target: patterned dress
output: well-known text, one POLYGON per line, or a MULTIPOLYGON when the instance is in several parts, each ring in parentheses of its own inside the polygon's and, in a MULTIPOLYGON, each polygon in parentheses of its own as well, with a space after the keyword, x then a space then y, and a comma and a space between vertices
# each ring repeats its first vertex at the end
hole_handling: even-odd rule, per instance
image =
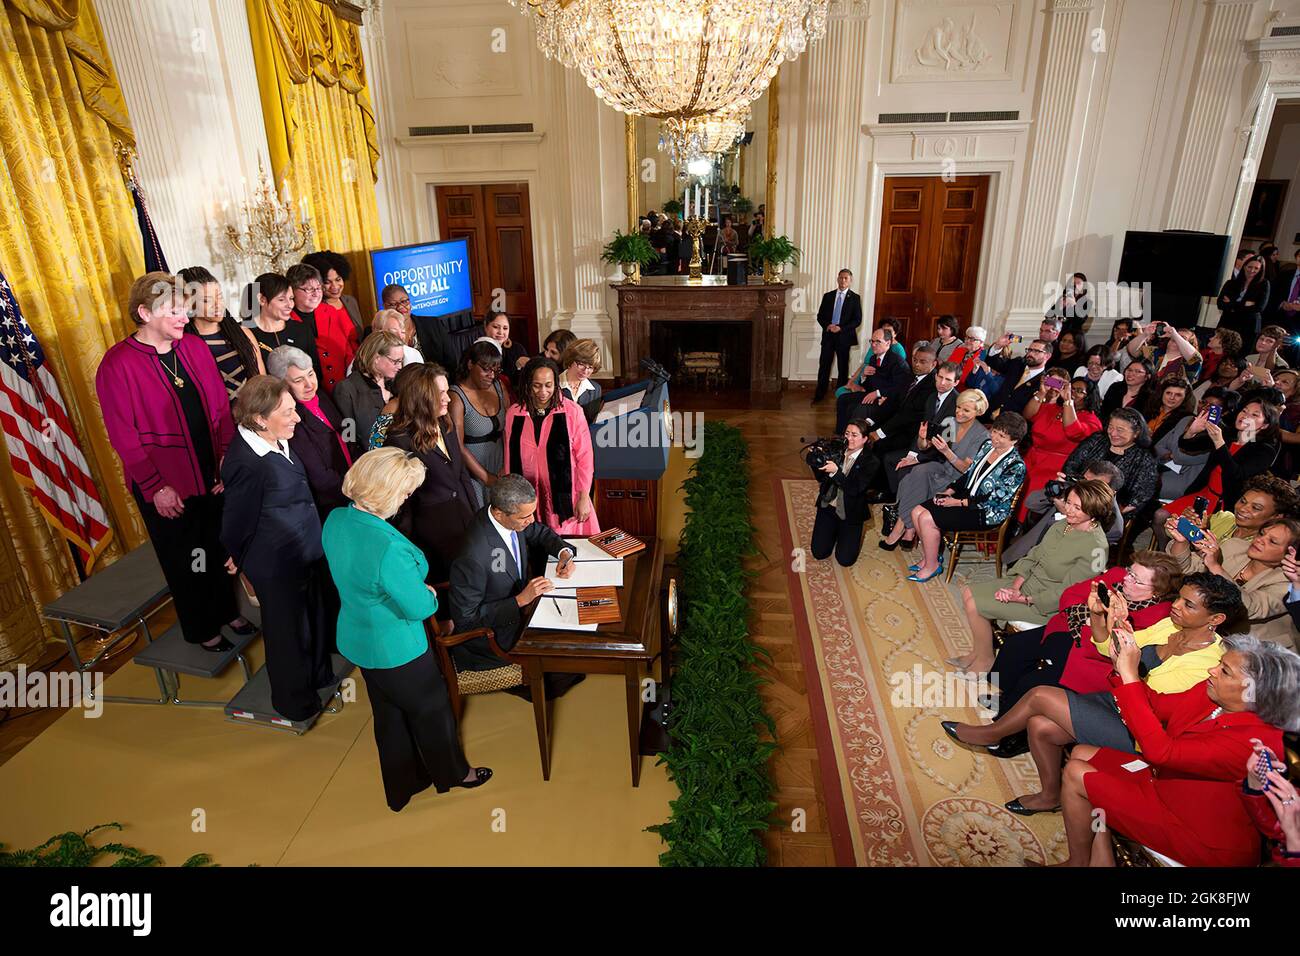
MULTIPOLYGON (((503 431, 506 413, 506 401, 500 381, 494 381, 493 386, 498 404, 498 411, 494 416, 488 417, 479 412, 460 385, 452 386, 452 390, 461 400, 464 410, 464 449, 491 475, 501 475, 504 463, 503 431)), ((470 478, 478 497, 478 506, 483 508, 488 502, 488 488, 471 474, 470 478)))

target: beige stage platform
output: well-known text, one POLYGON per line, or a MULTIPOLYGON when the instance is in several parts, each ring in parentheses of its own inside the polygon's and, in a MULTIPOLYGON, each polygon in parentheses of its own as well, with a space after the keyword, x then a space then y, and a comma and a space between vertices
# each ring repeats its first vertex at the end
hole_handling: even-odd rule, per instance
MULTIPOLYGON (((553 779, 542 781, 531 704, 503 693, 469 700, 461 733, 469 761, 494 768, 495 777, 481 789, 421 794, 399 814, 385 806, 364 682, 355 671, 357 700, 301 736, 228 722, 218 709, 107 703, 97 720, 73 709, 0 768, 0 843, 30 848, 56 833, 116 820, 127 828, 115 838, 178 865, 193 853, 208 852, 222 866, 494 865, 655 866, 663 845, 643 827, 665 821, 677 791, 653 758, 644 758, 640 788, 630 786, 622 677, 592 676, 553 704, 553 779), (195 832, 193 821, 202 810, 206 832, 195 832)), ((104 683, 107 694, 157 694, 152 671, 128 663, 104 683)), ((225 700, 238 688, 237 666, 219 682, 183 677, 182 697, 225 700)), ((254 668, 261 664, 261 644, 252 645, 254 668)))

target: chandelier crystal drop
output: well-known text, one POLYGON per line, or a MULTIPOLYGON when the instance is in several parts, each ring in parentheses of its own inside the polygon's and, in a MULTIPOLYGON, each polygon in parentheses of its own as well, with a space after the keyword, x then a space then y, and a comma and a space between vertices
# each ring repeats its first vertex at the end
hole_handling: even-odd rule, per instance
POLYGON ((673 166, 683 166, 695 158, 726 153, 733 149, 744 132, 749 113, 747 106, 744 111, 684 119, 671 118, 660 121, 659 149, 668 153, 673 166))
POLYGON ((830 0, 751 0, 729 3, 694 0, 509 0, 535 23, 538 45, 545 55, 579 71, 600 99, 619 112, 680 121, 745 108, 762 95, 784 60, 796 58, 825 33, 830 0))

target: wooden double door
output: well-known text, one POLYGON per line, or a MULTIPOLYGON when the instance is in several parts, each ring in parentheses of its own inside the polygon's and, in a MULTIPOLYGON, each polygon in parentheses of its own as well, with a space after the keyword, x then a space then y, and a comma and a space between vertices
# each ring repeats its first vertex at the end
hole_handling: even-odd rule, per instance
POLYGON ((946 313, 957 317, 961 331, 975 322, 973 313, 989 181, 989 176, 959 176, 946 180, 940 176, 886 177, 880 230, 879 255, 874 302, 875 323, 887 317, 898 323, 904 343, 909 346, 920 339, 935 337, 935 320, 946 313))
POLYGON ((436 202, 441 237, 447 239, 464 237, 468 239, 474 315, 481 320, 492 307, 502 307, 511 318, 511 340, 523 343, 532 355, 538 353, 537 318, 528 184, 522 182, 447 186, 436 186, 436 202))

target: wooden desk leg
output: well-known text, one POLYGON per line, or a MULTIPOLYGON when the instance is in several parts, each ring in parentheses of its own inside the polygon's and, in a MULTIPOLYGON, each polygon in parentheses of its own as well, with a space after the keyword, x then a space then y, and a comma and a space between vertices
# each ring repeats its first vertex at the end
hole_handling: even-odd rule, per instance
POLYGON ((544 674, 540 662, 535 658, 529 662, 527 675, 533 703, 543 777, 544 781, 549 781, 551 768, 550 763, 548 718, 544 681, 544 674))
POLYGON ((632 785, 638 788, 641 767, 640 738, 641 707, 639 669, 636 662, 628 662, 625 666, 625 675, 628 715, 629 742, 630 746, 632 785))

